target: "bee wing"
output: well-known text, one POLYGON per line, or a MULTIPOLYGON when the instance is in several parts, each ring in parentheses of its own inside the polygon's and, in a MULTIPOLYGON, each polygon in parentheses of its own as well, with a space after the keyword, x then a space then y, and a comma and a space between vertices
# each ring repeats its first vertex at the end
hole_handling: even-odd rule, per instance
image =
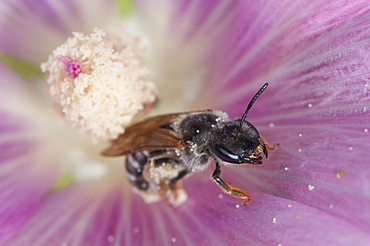
POLYGON ((182 137, 181 135, 166 127, 167 126, 175 121, 181 114, 169 114, 167 115, 159 116, 147 119, 131 126, 126 129, 125 133, 120 135, 117 139, 113 141, 111 146, 102 152, 102 155, 111 156, 117 156, 142 151, 160 150, 169 148, 176 149, 181 149, 187 147, 180 141, 182 137))

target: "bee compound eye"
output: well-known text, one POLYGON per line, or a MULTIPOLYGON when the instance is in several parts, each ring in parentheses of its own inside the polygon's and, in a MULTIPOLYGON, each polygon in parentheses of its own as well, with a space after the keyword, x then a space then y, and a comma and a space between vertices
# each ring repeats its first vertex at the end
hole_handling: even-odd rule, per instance
POLYGON ((239 158, 237 155, 230 151, 226 148, 224 147, 219 144, 215 144, 214 149, 215 155, 224 161, 231 163, 240 163, 239 158))

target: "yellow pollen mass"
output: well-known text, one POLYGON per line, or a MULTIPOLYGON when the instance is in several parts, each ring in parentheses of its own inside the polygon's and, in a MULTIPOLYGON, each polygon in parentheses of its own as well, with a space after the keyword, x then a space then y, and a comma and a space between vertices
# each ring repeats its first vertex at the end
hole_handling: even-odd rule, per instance
POLYGON ((157 88, 154 83, 147 79, 148 69, 140 63, 145 51, 140 38, 130 35, 121 29, 119 33, 107 33, 96 28, 92 34, 73 33, 73 37, 68 38, 66 42, 54 50, 45 63, 41 64, 42 71, 47 73, 48 90, 66 120, 75 127, 86 133, 91 135, 94 140, 109 140, 116 139, 132 121, 135 117, 154 102, 157 97, 157 88))

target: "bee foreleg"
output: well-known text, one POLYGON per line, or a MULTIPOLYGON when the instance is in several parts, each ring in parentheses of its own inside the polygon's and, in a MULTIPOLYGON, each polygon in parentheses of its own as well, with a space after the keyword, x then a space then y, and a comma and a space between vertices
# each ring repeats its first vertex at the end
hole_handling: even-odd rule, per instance
POLYGON ((249 194, 248 194, 244 191, 240 189, 232 187, 229 182, 220 177, 221 173, 221 171, 220 166, 218 162, 215 162, 216 168, 212 175, 212 177, 214 180, 220 187, 224 192, 232 196, 244 199, 246 199, 247 200, 243 202, 243 205, 246 205, 251 199, 249 194))
POLYGON ((260 137, 262 141, 265 145, 267 149, 272 151, 273 150, 281 144, 277 143, 276 143, 272 146, 270 146, 266 140, 264 138, 260 137))

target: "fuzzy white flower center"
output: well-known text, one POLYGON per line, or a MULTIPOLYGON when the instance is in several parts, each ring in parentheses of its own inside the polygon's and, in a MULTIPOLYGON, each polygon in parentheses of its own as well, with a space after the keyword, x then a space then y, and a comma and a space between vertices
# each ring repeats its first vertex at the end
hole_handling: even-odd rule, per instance
POLYGON ((41 65, 42 71, 48 73, 47 80, 49 92, 53 97, 64 118, 74 126, 89 134, 96 140, 107 140, 116 139, 134 119, 140 113, 154 102, 157 96, 157 89, 153 82, 147 80, 148 70, 140 62, 144 52, 141 41, 138 37, 134 37, 121 30, 120 33, 106 33, 101 30, 95 29, 93 33, 86 35, 82 33, 76 33, 63 44, 53 51, 46 62, 41 65))

